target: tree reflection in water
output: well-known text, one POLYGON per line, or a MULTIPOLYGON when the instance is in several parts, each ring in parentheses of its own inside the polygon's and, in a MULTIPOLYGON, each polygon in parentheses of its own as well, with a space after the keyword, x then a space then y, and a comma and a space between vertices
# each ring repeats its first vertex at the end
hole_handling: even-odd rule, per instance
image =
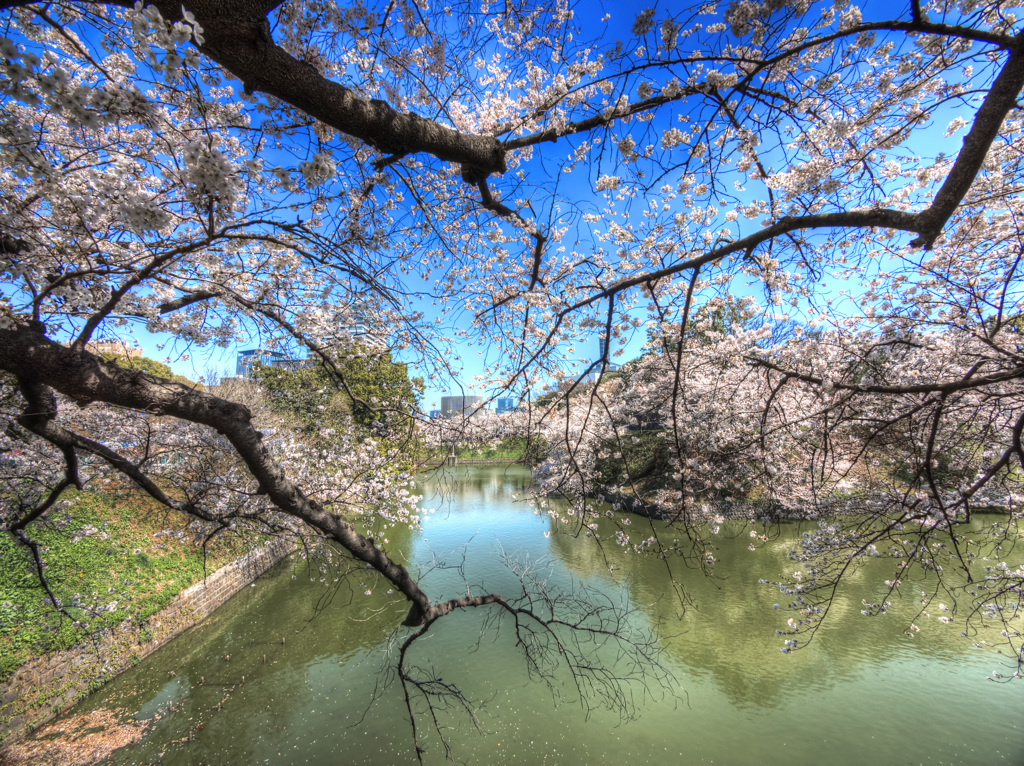
MULTIPOLYGON (((516 574, 501 562, 504 554, 520 564, 528 560, 550 589, 568 592, 573 581, 625 605, 640 624, 656 628, 680 697, 635 692, 639 719, 624 725, 608 710, 582 710, 572 678, 561 671, 549 685, 529 681, 507 617, 499 625, 486 610, 463 611, 438 622, 416 648, 416 662, 437 678, 457 684, 474 709, 479 731, 462 711, 439 716, 455 758, 469 763, 540 762, 548 756, 569 764, 638 762, 671 757, 722 762, 820 762, 858 764, 881 753, 891 760, 1024 763, 1024 738, 1014 686, 984 682, 1000 666, 999 655, 965 644, 956 625, 939 624, 937 611, 911 639, 902 632, 917 613, 923 583, 914 583, 884 616, 862 617, 860 601, 873 600, 884 562, 868 559, 839 596, 828 623, 808 648, 783 656, 775 629, 785 629, 785 615, 771 606, 785 597, 758 580, 773 580, 794 568, 786 555, 802 528, 787 524, 757 553, 748 550, 749 524, 724 525, 719 537, 714 580, 679 565, 671 573, 690 599, 682 609, 664 562, 572 540, 515 498, 529 485, 529 471, 515 466, 450 469, 433 475, 425 490, 423 532, 388 530, 392 554, 422 569, 432 591, 447 596, 465 593, 463 574, 485 592, 515 593, 516 574), (934 715, 941 709, 961 710, 958 720, 937 730, 934 715)), ((417 762, 399 683, 383 688, 381 669, 395 664, 384 655, 406 604, 358 574, 326 606, 306 578, 321 574, 295 558, 246 589, 209 620, 115 680, 76 711, 103 709, 150 710, 166 691, 171 669, 184 695, 141 742, 115 754, 113 764, 161 761, 169 764, 331 761, 344 752, 347 763, 400 764, 417 762)), ((428 731, 423 737, 427 763, 442 763, 445 750, 428 731)))

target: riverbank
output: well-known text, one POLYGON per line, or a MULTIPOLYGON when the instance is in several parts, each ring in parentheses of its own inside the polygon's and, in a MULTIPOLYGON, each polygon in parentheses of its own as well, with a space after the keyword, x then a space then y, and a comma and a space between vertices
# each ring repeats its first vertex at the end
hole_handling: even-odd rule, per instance
POLYGON ((33 657, 77 646, 93 634, 116 627, 126 620, 144 621, 163 609, 177 593, 203 579, 208 573, 230 563, 261 541, 256 534, 221 534, 210 540, 203 526, 175 516, 146 495, 128 488, 107 487, 105 492, 69 491, 46 519, 32 525, 28 533, 40 555, 50 593, 45 592, 37 578, 37 566, 28 549, 12 535, 0 535, 0 683, 6 682, 19 667, 33 657), (54 610, 50 596, 57 599, 72 617, 54 610))
MULTIPOLYGON (((689 508, 690 520, 697 522, 744 521, 800 521, 825 517, 868 514, 882 510, 890 504, 881 494, 872 497, 853 495, 828 497, 807 505, 807 509, 795 510, 774 500, 754 500, 750 501, 717 503, 713 501, 694 503, 689 508)), ((608 497, 608 501, 619 505, 623 510, 636 515, 661 521, 671 522, 680 521, 683 513, 667 514, 658 510, 655 504, 635 496, 621 494, 608 497)), ((997 513, 1007 513, 1012 506, 1011 499, 987 498, 984 503, 973 506, 972 512, 976 514, 997 513)))
POLYGON ((460 466, 508 465, 528 465, 527 461, 523 458, 490 458, 468 459, 456 457, 457 458, 428 459, 414 465, 414 470, 419 470, 453 465, 460 466))
MULTIPOLYGON (((794 511, 773 500, 756 500, 745 502, 717 503, 713 502, 693 503, 689 510, 692 520, 698 521, 741 520, 802 520, 828 515, 846 515, 866 512, 879 505, 880 501, 874 501, 863 498, 833 497, 819 501, 810 514, 805 511, 794 511)), ((667 514, 658 510, 655 504, 631 495, 617 495, 608 499, 613 503, 619 504, 624 510, 637 515, 662 521, 679 521, 682 514, 667 514)))
MULTIPOLYGON (((445 471, 424 479, 422 509, 445 508, 445 512, 423 514, 423 528, 392 544, 420 572, 447 559, 458 544, 466 578, 506 595, 523 586, 500 551, 511 551, 520 562, 545 562, 535 570, 550 594, 586 595, 592 605, 626 605, 636 624, 661 626, 650 655, 674 677, 666 691, 651 677, 628 725, 622 723, 621 709, 592 705, 588 723, 579 704, 566 704, 565 687, 532 680, 512 620, 489 621, 489 607, 465 611, 436 625, 415 658, 434 677, 456 686, 472 701, 489 702, 486 727, 474 727, 469 716, 448 710, 442 720, 452 759, 467 763, 554 763, 566 766, 679 762, 786 764, 812 762, 857 766, 884 753, 883 763, 1023 763, 1017 685, 984 681, 1013 658, 996 654, 1001 626, 992 626, 964 641, 962 613, 922 615, 918 588, 935 588, 937 573, 924 572, 910 588, 890 594, 884 580, 893 576, 893 559, 864 557, 839 594, 819 638, 796 653, 779 652, 789 616, 772 583, 795 570, 787 552, 800 545, 800 527, 786 523, 754 553, 741 521, 716 537, 714 578, 676 558, 669 562, 579 536, 518 500, 531 489, 527 470, 497 466, 462 470, 454 483, 445 471), (985 711, 962 726, 935 728, 936 709, 985 711), (877 603, 882 597, 893 601, 886 617, 864 618, 862 601, 877 603), (682 613, 677 592, 695 606, 682 613), (910 637, 903 632, 913 622, 921 628, 910 637), (807 735, 793 737, 794 720, 807 735)), ((328 606, 323 601, 334 587, 281 567, 224 605, 216 614, 89 698, 83 706, 50 728, 22 742, 51 758, 57 743, 68 742, 77 758, 90 729, 100 728, 125 748, 110 755, 110 766, 159 763, 190 764, 335 763, 340 759, 368 766, 444 766, 450 761, 427 716, 421 729, 424 752, 417 752, 400 692, 368 702, 385 672, 394 666, 393 635, 408 610, 401 597, 358 573, 328 606)), ((615 642, 583 643, 587 667, 619 657, 615 642)), ((603 542, 615 536, 616 521, 602 517, 594 521, 603 542)), ((464 587, 461 573, 448 581, 453 592, 464 587)), ((622 679, 632 667, 618 664, 611 673, 622 679)))
MULTIPOLYGON (((25 734, 39 727, 179 635, 199 623, 230 598, 295 548, 291 540, 275 539, 239 557, 173 597, 168 605, 145 621, 126 620, 119 625, 73 647, 35 657, 19 667, 12 677, 0 685, 0 748, 7 748, 25 734)), ((0 763, 4 760, 0 749, 0 763)))

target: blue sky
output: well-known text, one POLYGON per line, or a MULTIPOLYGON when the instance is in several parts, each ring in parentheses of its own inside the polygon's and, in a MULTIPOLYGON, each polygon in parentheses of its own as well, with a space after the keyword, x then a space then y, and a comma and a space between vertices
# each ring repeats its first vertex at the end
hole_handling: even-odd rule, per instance
MULTIPOLYGON (((217 376, 234 374, 238 349, 260 345, 258 338, 226 348, 189 346, 166 335, 151 335, 141 323, 130 322, 123 330, 125 341, 141 346, 146 356, 169 363, 175 373, 197 380, 211 374, 217 376)), ((433 374, 425 368, 414 368, 411 373, 427 379, 427 390, 423 404, 425 410, 435 409, 442 396, 452 393, 497 393, 472 388, 488 363, 494 363, 495 349, 483 345, 477 346, 454 338, 445 352, 446 361, 460 372, 453 378, 433 374)), ((588 27, 596 32, 607 30, 610 35, 626 38, 637 12, 644 4, 615 4, 611 11, 611 18, 607 25, 598 23, 605 10, 599 6, 588 12, 588 27)), ((594 178, 582 171, 560 181, 559 196, 583 199, 594 197, 592 185, 594 178)), ((566 361, 567 366, 575 361, 581 371, 598 355, 599 337, 596 333, 576 343, 574 358, 566 361)), ((642 327, 632 332, 621 346, 622 354, 613 358, 621 363, 640 355, 646 337, 646 330, 642 327)), ((936 146, 951 145, 959 141, 959 135, 947 140, 941 135, 947 121, 940 118, 934 121, 935 129, 925 134, 930 144, 929 153, 936 151, 936 146)), ((469 321, 465 318, 439 309, 424 300, 417 308, 423 311, 427 321, 432 322, 436 317, 449 322, 469 321)), ((550 172, 541 168, 541 158, 536 158, 524 168, 528 177, 550 178, 550 172)), ((548 163, 566 154, 567 146, 556 144, 545 148, 540 153, 548 163)), ((763 300, 763 293, 757 286, 741 287, 733 293, 742 294, 748 291, 758 300, 763 300)), ((826 284, 818 288, 832 294, 837 288, 826 278, 826 284)), ((503 180, 494 180, 495 189, 502 188, 503 180)), ((584 249, 588 245, 584 240, 576 247, 584 249)), ((416 277, 411 277, 412 287, 417 288, 416 277)), ((586 21, 580 17, 583 10, 577 10, 577 20, 586 21)), ((646 125, 634 123, 642 130, 646 125)), ((606 166, 605 173, 615 168, 606 166)), ((613 353, 621 349, 613 347, 613 353)))

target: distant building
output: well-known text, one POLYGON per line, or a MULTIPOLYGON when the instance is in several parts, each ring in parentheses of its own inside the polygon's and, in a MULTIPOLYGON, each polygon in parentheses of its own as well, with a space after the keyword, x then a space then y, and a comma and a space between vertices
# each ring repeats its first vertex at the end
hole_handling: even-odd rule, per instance
MULTIPOLYGON (((585 375, 581 380, 588 383, 596 384, 601 376, 601 370, 599 367, 598 370, 585 375)), ((608 343, 607 339, 603 337, 599 337, 599 353, 598 360, 603 360, 608 350, 608 343)), ((609 360, 603 370, 604 374, 616 371, 620 369, 620 365, 614 363, 610 361, 610 353, 609 360)))
MULTIPOLYGON (((388 349, 385 338, 373 330, 373 322, 368 303, 357 302, 337 307, 334 315, 332 332, 315 340, 325 349, 350 349, 353 344, 380 352, 388 349)), ((280 351, 256 348, 237 351, 236 376, 249 379, 253 367, 257 364, 295 371, 313 363, 313 357, 291 357, 280 351)))
POLYGON ((382 350, 387 347, 386 341, 381 335, 374 331, 368 304, 361 302, 356 302, 340 308, 336 314, 333 336, 322 338, 323 344, 327 346, 338 345, 349 345, 352 341, 364 347, 382 350))
POLYGON ((441 417, 441 410, 431 410, 429 413, 429 418, 432 419, 437 419, 441 417))
POLYGON ((236 375, 241 378, 250 378, 253 367, 258 364, 265 366, 282 368, 292 371, 296 371, 307 364, 307 360, 303 358, 292 358, 281 352, 258 348, 240 350, 237 355, 236 370, 236 375))
POLYGON ((511 398, 498 398, 496 401, 496 412, 499 414, 503 414, 507 412, 515 410, 515 401, 511 398))
POLYGON ((131 358, 142 358, 142 350, 136 346, 128 346, 126 342, 119 340, 109 340, 107 341, 91 341, 86 344, 86 350, 91 353, 99 355, 106 354, 115 354, 119 356, 131 358))
POLYGON ((470 415, 483 407, 484 397, 480 396, 447 396, 441 398, 441 417, 450 417, 456 414, 461 414, 470 415))
MULTIPOLYGON (((581 377, 580 381, 596 385, 601 377, 602 372, 599 369, 581 377)), ((605 376, 612 372, 616 371, 620 369, 620 365, 609 363, 603 372, 605 376)))

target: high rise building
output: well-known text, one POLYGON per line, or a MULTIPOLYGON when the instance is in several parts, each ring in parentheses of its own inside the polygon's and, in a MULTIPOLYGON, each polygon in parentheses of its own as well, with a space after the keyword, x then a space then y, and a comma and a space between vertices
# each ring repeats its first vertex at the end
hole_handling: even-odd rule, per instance
POLYGON ((264 366, 278 367, 292 371, 298 370, 307 363, 307 359, 290 357, 281 352, 259 348, 240 350, 237 354, 236 369, 236 376, 243 378, 250 378, 253 367, 257 364, 264 366))
POLYGON ((441 398, 441 417, 450 417, 457 414, 462 414, 469 416, 475 412, 482 409, 484 401, 484 397, 480 396, 446 396, 441 398))
MULTIPOLYGON (((608 340, 602 336, 599 339, 599 351, 598 360, 603 360, 608 349, 608 340)), ((621 366, 611 361, 611 354, 609 353, 607 364, 602 368, 605 374, 618 370, 621 366)), ((584 376, 583 380, 596 384, 601 374, 601 370, 599 369, 584 376)))
POLYGON ((387 346, 386 340, 382 335, 375 331, 372 318, 372 314, 367 303, 360 301, 337 308, 333 336, 320 339, 325 346, 341 345, 347 346, 353 343, 366 348, 384 350, 387 346))

